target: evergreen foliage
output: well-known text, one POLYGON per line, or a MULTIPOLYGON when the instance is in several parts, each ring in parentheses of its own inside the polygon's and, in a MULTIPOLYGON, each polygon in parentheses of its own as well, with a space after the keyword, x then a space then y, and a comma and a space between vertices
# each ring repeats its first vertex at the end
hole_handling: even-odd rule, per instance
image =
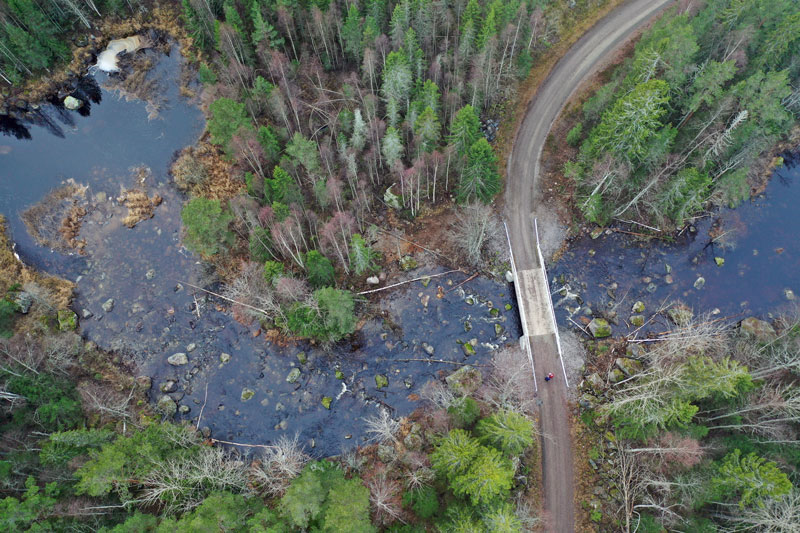
POLYGON ((219 200, 210 200, 200 197, 191 199, 183 208, 181 215, 186 234, 185 240, 187 247, 200 254, 210 256, 231 245, 234 239, 233 233, 229 231, 228 227, 233 217, 222 210, 219 200))
POLYGON ((472 144, 468 153, 467 161, 459 183, 457 198, 459 202, 465 203, 476 199, 488 204, 501 189, 500 177, 497 170, 497 158, 494 151, 485 138, 481 138, 472 144))
POLYGON ((333 285, 335 272, 331 261, 317 250, 311 250, 306 255, 304 264, 306 269, 308 281, 314 288, 320 288, 333 285))

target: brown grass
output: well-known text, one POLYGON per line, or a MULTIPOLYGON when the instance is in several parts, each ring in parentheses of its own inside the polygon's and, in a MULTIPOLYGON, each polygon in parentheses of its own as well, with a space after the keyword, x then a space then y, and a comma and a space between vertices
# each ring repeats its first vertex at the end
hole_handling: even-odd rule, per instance
POLYGON ((12 244, 7 234, 7 225, 5 217, 0 214, 0 293, 5 294, 12 285, 21 285, 32 282, 47 290, 51 298, 52 305, 57 308, 66 308, 72 299, 74 287, 73 283, 59 278, 40 273, 17 260, 12 252, 12 244))
POLYGON ((61 251, 65 253, 77 248, 81 253, 86 242, 78 239, 82 218, 87 214, 84 205, 87 188, 76 183, 72 180, 68 180, 65 185, 51 191, 38 203, 24 211, 21 217, 29 232, 39 245, 61 251))

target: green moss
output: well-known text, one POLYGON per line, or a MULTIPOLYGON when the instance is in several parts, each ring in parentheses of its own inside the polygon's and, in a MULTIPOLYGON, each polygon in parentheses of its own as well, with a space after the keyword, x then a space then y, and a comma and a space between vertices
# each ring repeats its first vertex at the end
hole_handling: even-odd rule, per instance
POLYGON ((389 383, 388 379, 385 375, 379 374, 374 377, 376 378, 375 379, 376 387, 379 389, 387 387, 389 383))

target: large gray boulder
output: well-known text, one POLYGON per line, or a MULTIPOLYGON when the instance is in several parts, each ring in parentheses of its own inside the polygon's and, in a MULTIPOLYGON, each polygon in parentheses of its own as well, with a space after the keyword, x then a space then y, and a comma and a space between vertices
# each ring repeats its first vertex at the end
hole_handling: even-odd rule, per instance
POLYGON ((167 362, 171 365, 176 366, 180 366, 188 364, 188 358, 186 354, 187 353, 179 352, 168 357, 167 362))
POLYGON ((767 342, 775 338, 776 334, 775 330, 768 322, 752 317, 748 317, 741 321, 740 326, 741 331, 756 338, 758 341, 767 342))
POLYGON ((588 324, 588 328, 592 334, 596 338, 603 338, 611 336, 612 333, 611 328, 607 320, 600 318, 595 318, 588 324))

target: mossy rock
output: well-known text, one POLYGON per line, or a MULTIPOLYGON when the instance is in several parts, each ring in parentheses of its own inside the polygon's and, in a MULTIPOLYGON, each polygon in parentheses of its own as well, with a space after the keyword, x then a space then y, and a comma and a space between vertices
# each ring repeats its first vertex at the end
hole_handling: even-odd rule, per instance
POLYGON ((725 263, 725 262, 724 258, 720 257, 715 257, 715 262, 718 267, 722 267, 725 263))
POLYGON ((495 332, 498 337, 502 335, 504 333, 505 329, 503 326, 497 323, 495 323, 494 326, 495 332))
POLYGON ((156 408, 158 412, 168 418, 173 417, 177 411, 177 405, 171 397, 164 395, 159 398, 156 408))
POLYGON ((344 374, 340 369, 336 369, 335 371, 335 375, 336 379, 343 380, 345 379, 345 375, 344 374))
POLYGON ((421 281, 422 286, 426 288, 428 287, 431 281, 431 278, 429 277, 424 277, 421 281))
POLYGON ((752 317, 748 317, 741 321, 740 326, 741 331, 756 338, 758 340, 762 342, 768 342, 772 340, 776 337, 776 332, 772 325, 765 321, 752 317))
POLYGON ((640 301, 636 301, 633 306, 632 309, 632 313, 636 314, 640 314, 644 312, 645 308, 645 306, 644 302, 640 301))
POLYGON ((377 388, 379 389, 387 387, 389 383, 388 379, 385 375, 379 374, 375 376, 376 389, 377 388))
POLYGON ((445 378, 445 380, 450 390, 456 394, 463 396, 471 394, 479 387, 482 382, 482 375, 480 371, 469 365, 465 365, 445 378))
POLYGON ((240 396, 242 402, 245 402, 251 399, 255 396, 255 392, 251 389, 247 388, 243 388, 243 389, 240 396))
POLYGON ((286 381, 290 383, 295 383, 299 379, 301 375, 301 371, 300 369, 295 367, 289 373, 286 378, 286 381))
POLYGON ((506 303, 505 306, 505 310, 507 311, 511 311, 513 307, 512 304, 508 303, 506 303))
POLYGON ((77 314, 72 311, 68 309, 62 309, 57 311, 57 317, 59 330, 64 331, 74 331, 77 327, 77 314))
POLYGON ((464 331, 467 332, 471 331, 473 326, 470 320, 465 320, 464 325, 464 331))
POLYGON ((330 409, 332 398, 327 396, 322 398, 321 403, 326 409, 330 409))
POLYGON ((492 307, 489 312, 490 316, 493 317, 498 317, 500 313, 499 309, 492 307))
POLYGON ((471 343, 467 342, 463 344, 462 343, 462 348, 466 356, 472 356, 476 354, 476 351, 474 347, 471 343))
POLYGON ((409 271, 414 269, 418 267, 418 263, 412 256, 407 255, 399 258, 399 264, 400 268, 404 271, 409 271))
POLYGON ((636 327, 640 327, 644 325, 644 316, 642 315, 632 315, 630 318, 630 322, 632 325, 636 327))
POLYGON ((296 357, 299 363, 302 365, 306 364, 307 360, 306 352, 302 351, 296 354, 296 357))
POLYGON ((595 318, 588 324, 588 328, 592 334, 596 338, 603 338, 611 336, 612 332, 611 328, 607 320, 600 318, 595 318))

